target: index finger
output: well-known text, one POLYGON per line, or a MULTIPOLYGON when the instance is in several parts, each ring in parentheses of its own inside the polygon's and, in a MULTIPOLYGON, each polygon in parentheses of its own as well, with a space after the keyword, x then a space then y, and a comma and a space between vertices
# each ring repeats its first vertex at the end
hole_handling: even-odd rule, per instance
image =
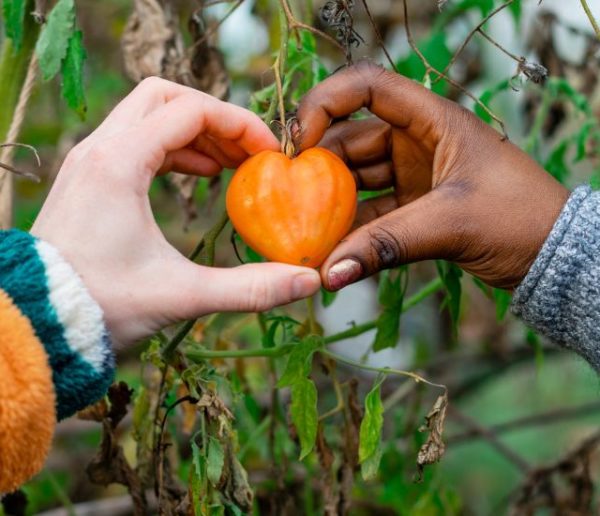
POLYGON ((241 107, 217 99, 201 92, 192 91, 177 97, 155 110, 138 123, 137 135, 146 148, 151 147, 166 154, 185 147, 190 144, 201 134, 210 136, 214 138, 234 143, 250 156, 264 150, 278 150, 279 143, 266 124, 255 114, 241 107))
POLYGON ((297 112, 297 117, 301 128, 300 149, 305 149, 316 145, 323 136, 333 119, 347 116, 365 107, 384 121, 396 127, 409 128, 415 120, 434 126, 439 120, 441 112, 440 108, 446 104, 445 100, 413 81, 401 75, 387 71, 386 69, 369 61, 362 61, 356 65, 347 68, 330 77, 309 91, 302 100, 297 112))

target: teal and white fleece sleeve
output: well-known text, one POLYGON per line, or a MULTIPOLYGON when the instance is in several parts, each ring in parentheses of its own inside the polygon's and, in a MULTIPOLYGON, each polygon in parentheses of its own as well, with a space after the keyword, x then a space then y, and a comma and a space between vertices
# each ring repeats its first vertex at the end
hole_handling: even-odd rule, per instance
POLYGON ((57 419, 62 419, 100 399, 106 392, 114 377, 114 359, 109 336, 104 324, 101 308, 92 298, 78 275, 51 245, 24 232, 11 230, 0 232, 0 287, 25 316, 29 319, 36 335, 45 348, 50 366, 55 390, 57 419))

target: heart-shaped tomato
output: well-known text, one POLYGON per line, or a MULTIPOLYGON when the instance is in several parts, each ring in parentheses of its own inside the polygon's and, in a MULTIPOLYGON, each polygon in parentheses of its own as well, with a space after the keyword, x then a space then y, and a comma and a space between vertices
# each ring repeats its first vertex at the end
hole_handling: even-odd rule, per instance
POLYGON ((317 268, 350 229, 355 216, 357 200, 356 186, 353 176, 340 158, 328 150, 321 148, 312 148, 291 159, 281 152, 264 151, 248 159, 238 168, 227 190, 226 201, 227 211, 234 227, 247 244, 253 249, 270 260, 317 268))

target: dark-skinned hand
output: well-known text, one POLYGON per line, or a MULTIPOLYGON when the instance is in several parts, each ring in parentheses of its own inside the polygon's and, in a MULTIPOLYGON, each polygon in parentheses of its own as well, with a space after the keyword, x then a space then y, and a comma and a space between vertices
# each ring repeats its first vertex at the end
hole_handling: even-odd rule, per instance
POLYGON ((513 289, 521 282, 541 248, 570 193, 525 153, 466 109, 433 93, 415 82, 369 62, 362 62, 335 74, 317 86, 304 97, 298 109, 302 150, 317 145, 328 148, 345 160, 355 175, 360 190, 378 190, 393 188, 393 192, 362 202, 359 206, 354 230, 334 249, 321 268, 322 281, 329 290, 336 290, 383 269, 427 259, 443 259, 453 262, 492 286, 513 289), (362 108, 366 108, 376 117, 360 120, 347 120, 332 124, 333 120, 347 117, 362 108))

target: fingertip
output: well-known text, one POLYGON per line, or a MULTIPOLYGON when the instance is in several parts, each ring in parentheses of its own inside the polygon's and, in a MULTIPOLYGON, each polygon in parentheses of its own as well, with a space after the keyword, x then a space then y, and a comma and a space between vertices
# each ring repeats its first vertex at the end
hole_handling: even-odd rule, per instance
POLYGON ((310 296, 316 293, 321 288, 321 279, 318 273, 315 270, 307 269, 306 270, 296 274, 292 283, 292 296, 294 300, 302 299, 310 296))
POLYGON ((323 267, 321 272, 323 283, 328 290, 333 291, 337 291, 361 279, 364 274, 364 269, 361 263, 355 258, 348 257, 344 258, 339 258, 332 260, 332 263, 328 264, 323 267))

